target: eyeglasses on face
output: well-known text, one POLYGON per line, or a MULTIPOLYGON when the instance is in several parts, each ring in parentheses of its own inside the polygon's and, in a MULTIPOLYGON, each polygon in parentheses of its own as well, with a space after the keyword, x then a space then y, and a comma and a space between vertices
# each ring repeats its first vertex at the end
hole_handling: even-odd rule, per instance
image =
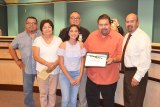
POLYGON ((79 20, 81 18, 79 17, 70 17, 70 19, 75 20, 79 20))
POLYGON ((37 25, 37 23, 35 22, 30 23, 32 22, 26 22, 26 25, 30 26, 37 25))

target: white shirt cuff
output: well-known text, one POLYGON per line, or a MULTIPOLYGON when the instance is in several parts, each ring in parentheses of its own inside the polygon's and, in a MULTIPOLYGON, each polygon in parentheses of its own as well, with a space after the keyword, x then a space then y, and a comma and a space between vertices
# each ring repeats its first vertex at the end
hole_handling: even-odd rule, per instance
POLYGON ((134 76, 134 80, 135 79, 140 82, 142 77, 136 73, 134 76))

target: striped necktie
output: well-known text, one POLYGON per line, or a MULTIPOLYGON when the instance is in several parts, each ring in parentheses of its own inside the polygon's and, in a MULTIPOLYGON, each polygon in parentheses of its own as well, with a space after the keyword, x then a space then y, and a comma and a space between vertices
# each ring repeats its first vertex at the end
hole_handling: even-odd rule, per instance
POLYGON ((122 56, 121 69, 123 72, 125 69, 124 59, 126 48, 127 46, 131 36, 133 35, 129 34, 125 44, 123 49, 122 56))

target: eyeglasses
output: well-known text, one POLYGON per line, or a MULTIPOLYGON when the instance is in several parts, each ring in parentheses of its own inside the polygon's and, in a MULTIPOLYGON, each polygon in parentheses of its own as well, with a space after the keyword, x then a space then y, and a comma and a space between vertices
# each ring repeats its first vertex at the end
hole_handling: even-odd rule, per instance
POLYGON ((27 22, 26 25, 30 26, 37 25, 37 23, 33 22, 34 23, 27 22))
POLYGON ((79 20, 81 18, 79 17, 70 17, 70 19, 75 20, 79 20))

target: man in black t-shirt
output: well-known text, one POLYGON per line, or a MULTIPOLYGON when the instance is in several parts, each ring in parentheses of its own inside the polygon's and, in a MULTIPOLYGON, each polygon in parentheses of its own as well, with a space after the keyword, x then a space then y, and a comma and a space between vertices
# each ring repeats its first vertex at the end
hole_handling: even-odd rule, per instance
MULTIPOLYGON (((85 42, 85 41, 89 35, 90 33, 87 29, 81 26, 80 25, 80 20, 81 22, 80 15, 79 13, 74 11, 74 13, 73 11, 70 15, 70 25, 74 24, 79 26, 80 28, 79 42, 80 41, 85 42)), ((66 41, 66 37, 65 37, 68 27, 63 29, 62 30, 59 35, 59 37, 63 40, 61 41, 66 41)))

